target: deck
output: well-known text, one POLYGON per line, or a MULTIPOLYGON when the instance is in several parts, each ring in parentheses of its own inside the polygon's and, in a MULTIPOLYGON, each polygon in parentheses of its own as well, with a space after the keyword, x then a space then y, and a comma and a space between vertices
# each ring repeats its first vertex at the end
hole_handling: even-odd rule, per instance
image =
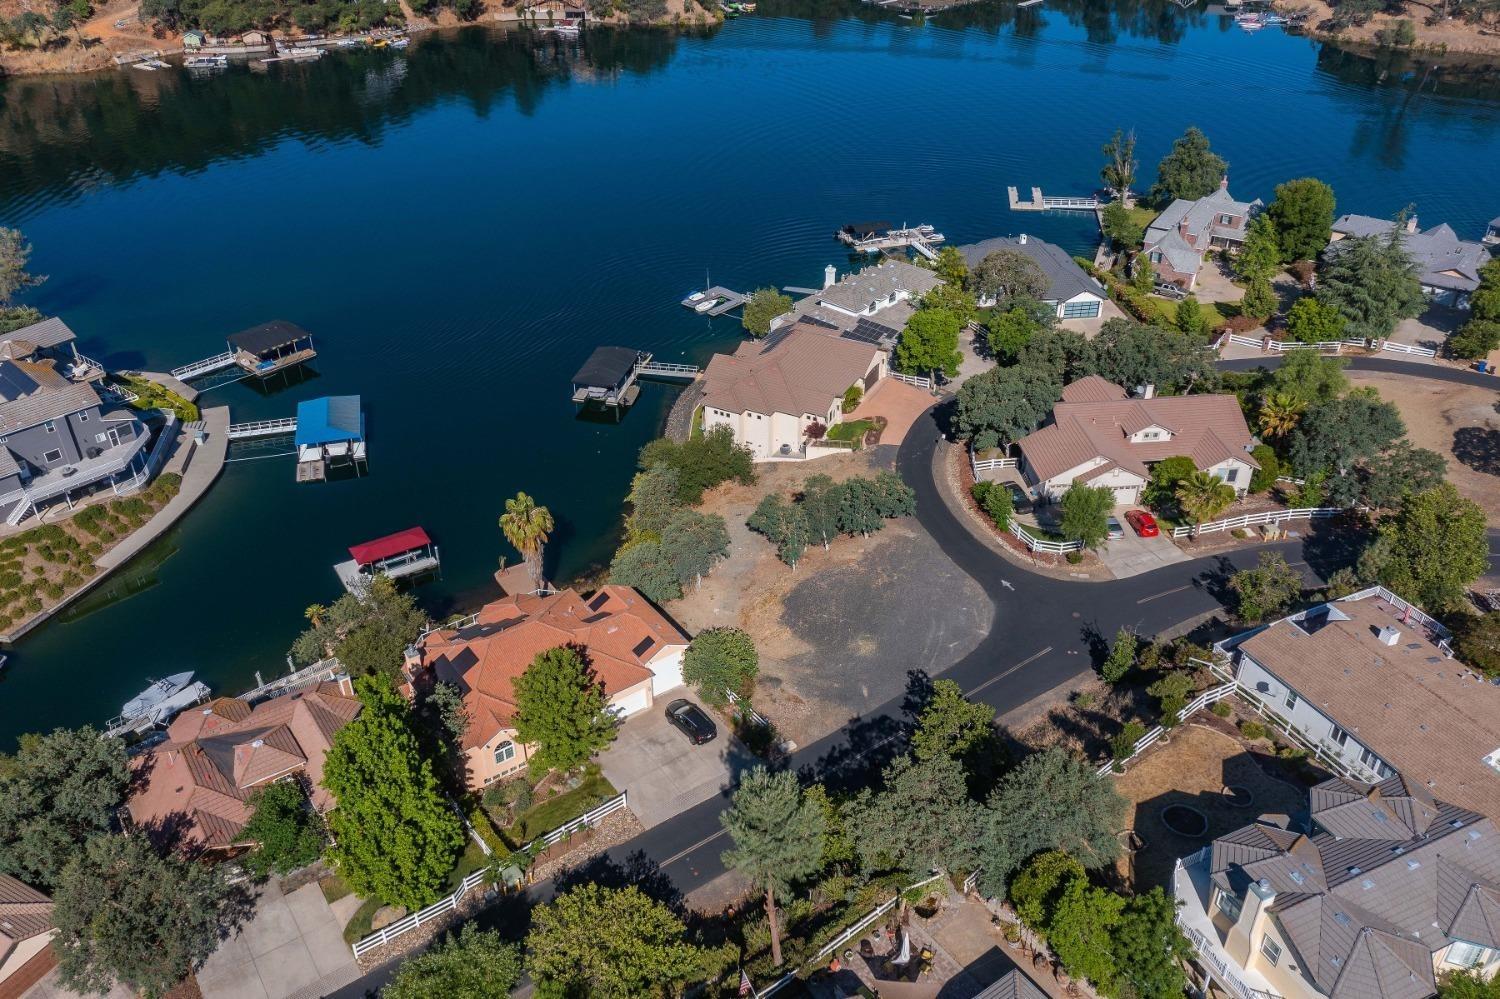
POLYGON ((887 252, 909 248, 930 260, 938 258, 934 246, 945 241, 946 237, 929 225, 920 225, 915 227, 890 229, 883 234, 861 238, 844 230, 838 231, 837 238, 855 251, 868 253, 887 252))
POLYGON ((281 357, 265 359, 243 350, 236 351, 232 362, 250 375, 256 377, 267 377, 280 371, 306 362, 316 357, 316 349, 309 347, 281 357))
POLYGON ((1044 196, 1040 187, 1030 187, 1031 198, 1027 201, 1020 200, 1018 188, 1012 186, 1007 188, 1009 210, 1017 211, 1094 211, 1101 207, 1101 201, 1096 195, 1084 198, 1074 197, 1044 196))
POLYGON ((748 299, 748 296, 720 286, 713 286, 701 292, 697 292, 681 300, 681 305, 703 315, 718 317, 744 305, 748 299), (705 306, 709 302, 715 302, 710 306, 705 306))
POLYGON ((228 425, 227 434, 229 440, 242 440, 294 434, 297 428, 297 421, 296 417, 255 421, 228 425))
POLYGON ((320 459, 311 461, 302 461, 297 464, 296 471, 296 483, 311 482, 320 482, 326 479, 326 463, 320 459))

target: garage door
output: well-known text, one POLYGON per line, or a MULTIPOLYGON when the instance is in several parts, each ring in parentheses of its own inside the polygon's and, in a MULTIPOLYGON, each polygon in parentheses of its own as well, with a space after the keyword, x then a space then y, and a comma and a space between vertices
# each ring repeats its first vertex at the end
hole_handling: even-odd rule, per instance
POLYGON ((1086 299, 1064 303, 1062 318, 1094 318, 1099 315, 1101 304, 1098 299, 1086 299))
POLYGON ((635 691, 614 698, 611 703, 611 707, 620 717, 627 717, 645 710, 651 705, 651 691, 644 687, 635 691))
POLYGON ((652 663, 650 667, 653 671, 652 692, 654 696, 659 696, 664 692, 683 684, 682 669, 682 658, 679 654, 656 663, 652 663))
POLYGON ((1115 501, 1116 505, 1132 505, 1138 503, 1139 492, 1140 486, 1129 486, 1125 487, 1114 487, 1115 501))

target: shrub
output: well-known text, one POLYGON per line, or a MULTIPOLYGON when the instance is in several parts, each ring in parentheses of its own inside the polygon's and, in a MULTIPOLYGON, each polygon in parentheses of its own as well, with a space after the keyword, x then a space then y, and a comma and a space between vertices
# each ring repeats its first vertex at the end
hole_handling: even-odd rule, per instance
POLYGON ((1145 736, 1147 730, 1143 724, 1137 721, 1128 721, 1123 727, 1111 740, 1111 751, 1114 758, 1118 760, 1122 760, 1130 756, 1134 751, 1136 743, 1145 736))
POLYGON ((1068 563, 1074 565, 1080 564, 1083 560, 1083 556, 1081 552, 1076 550, 1067 552, 1065 558, 1068 563))
POLYGON ((1232 713, 1232 709, 1226 700, 1221 700, 1214 703, 1210 709, 1211 713, 1220 718, 1228 718, 1232 713))
POLYGON ((40 611, 43 605, 41 600, 34 596, 28 596, 25 602, 24 606, 26 610, 31 613, 36 613, 40 611))
POLYGON ((692 639, 683 659, 683 676, 685 681, 694 685, 705 699, 715 704, 722 704, 727 700, 726 690, 742 697, 748 695, 758 670, 758 655, 750 636, 740 629, 727 627, 705 629, 692 639))
POLYGON ((1013 502, 1009 490, 998 484, 987 482, 976 482, 971 488, 971 492, 979 506, 991 520, 996 527, 1003 530, 1007 527, 1013 512, 1013 502))
POLYGON ((847 389, 843 396, 841 404, 841 411, 846 414, 851 412, 857 408, 861 401, 863 396, 863 390, 862 386, 858 384, 854 384, 847 389))
POLYGON ((1241 722, 1239 727, 1240 733, 1246 740, 1255 741, 1265 738, 1267 733, 1264 725, 1260 722, 1253 720, 1246 720, 1241 722))

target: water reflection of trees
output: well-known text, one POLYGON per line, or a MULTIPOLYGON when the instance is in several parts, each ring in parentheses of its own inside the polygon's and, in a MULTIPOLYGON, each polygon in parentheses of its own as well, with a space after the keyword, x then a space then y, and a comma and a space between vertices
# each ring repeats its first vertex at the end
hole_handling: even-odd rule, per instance
MULTIPOLYGON (((936 26, 959 30, 975 30, 994 37, 1008 30, 1022 37, 1040 34, 1049 17, 1060 16, 1069 23, 1083 28, 1090 42, 1110 43, 1122 35, 1175 43, 1181 40, 1189 27, 1203 22, 1208 15, 1198 6, 1184 9, 1172 0, 1049 0, 1044 7, 1019 8, 1014 0, 983 0, 930 15, 927 21, 936 26)), ((767 0, 758 7, 761 14, 805 18, 825 27, 839 20, 854 19, 869 23, 897 22, 900 15, 857 0, 767 0)))
POLYGON ((320 141, 376 141, 385 129, 402 123, 438 101, 462 100, 483 116, 499 102, 510 101, 525 115, 536 112, 547 89, 561 80, 650 74, 669 64, 681 33, 662 30, 598 30, 572 41, 536 32, 470 28, 415 42, 408 56, 378 51, 339 52, 316 63, 277 67, 266 73, 236 68, 208 80, 191 79, 186 72, 128 73, 117 71, 78 77, 13 79, 0 84, 0 215, 41 194, 57 197, 102 183, 119 182, 166 171, 199 172, 217 161, 256 155, 264 146, 288 137, 320 141))

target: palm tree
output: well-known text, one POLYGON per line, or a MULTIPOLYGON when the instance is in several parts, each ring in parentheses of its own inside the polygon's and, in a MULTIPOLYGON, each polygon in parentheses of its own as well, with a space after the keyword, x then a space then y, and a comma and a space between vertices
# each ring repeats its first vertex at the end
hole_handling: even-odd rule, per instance
POLYGON ((1198 526, 1222 513, 1236 499, 1236 491, 1228 483, 1208 472, 1197 471, 1180 481, 1176 489, 1175 496, 1181 507, 1195 522, 1194 535, 1196 537, 1198 526))
POLYGON ((519 492, 514 498, 506 500, 505 513, 499 517, 499 525, 505 537, 521 554, 526 564, 534 587, 540 589, 542 585, 542 557, 544 548, 550 534, 555 527, 554 518, 546 507, 537 505, 527 493, 519 492))
POLYGON ((1307 406, 1306 402, 1295 396, 1283 393, 1275 393, 1267 396, 1262 403, 1259 415, 1259 425, 1262 432, 1270 437, 1283 438, 1295 428, 1307 406))
POLYGON ((315 603, 305 608, 304 615, 314 628, 321 627, 323 620, 327 613, 327 608, 323 605, 315 603))

